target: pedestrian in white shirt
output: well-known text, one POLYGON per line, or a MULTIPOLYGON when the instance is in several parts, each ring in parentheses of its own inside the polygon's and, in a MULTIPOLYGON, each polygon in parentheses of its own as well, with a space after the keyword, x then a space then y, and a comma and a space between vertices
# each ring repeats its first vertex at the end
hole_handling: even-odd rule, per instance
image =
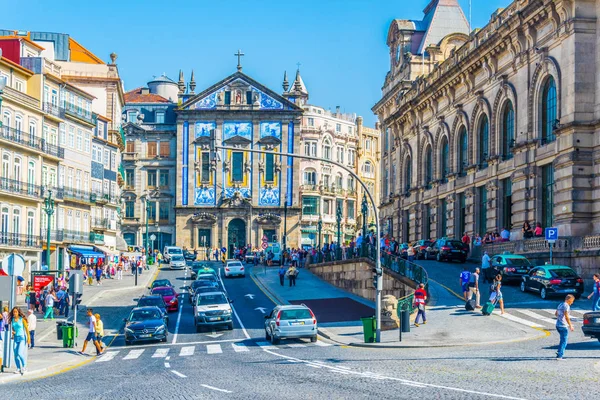
POLYGON ((30 338, 30 344, 29 348, 33 350, 35 343, 34 341, 35 337, 35 333, 37 322, 37 318, 34 314, 32 309, 29 309, 28 312, 27 321, 27 325, 29 330, 30 338))

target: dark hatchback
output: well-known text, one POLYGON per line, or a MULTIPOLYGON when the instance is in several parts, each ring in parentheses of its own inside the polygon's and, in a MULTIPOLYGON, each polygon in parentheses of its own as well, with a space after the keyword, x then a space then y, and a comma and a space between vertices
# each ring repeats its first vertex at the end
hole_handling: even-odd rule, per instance
POLYGON ((484 279, 491 282, 498 274, 502 275, 503 283, 512 282, 518 282, 522 281, 522 277, 528 274, 534 266, 531 263, 526 257, 512 254, 504 254, 500 255, 496 255, 491 258, 491 267, 484 269, 484 279))
POLYGON ((152 289, 156 287, 173 287, 173 284, 167 279, 160 279, 153 281, 149 289, 152 289))
POLYGON ((160 310, 156 307, 139 307, 132 310, 128 318, 124 319, 125 325, 125 344, 128 345, 142 341, 159 341, 166 342, 168 337, 167 324, 160 310))
POLYGON ((574 295, 576 299, 580 298, 584 289, 584 283, 582 278, 578 276, 574 270, 568 266, 554 265, 544 265, 532 269, 528 274, 523 276, 520 288, 522 292, 531 291, 539 293, 542 299, 546 299, 551 296, 565 295, 570 294, 574 295))
POLYGON ((460 263, 465 263, 467 258, 467 250, 465 245, 462 241, 454 239, 441 238, 436 241, 431 248, 431 253, 435 255, 437 261, 452 261, 456 260, 462 262, 460 263))
POLYGON ((428 259, 430 254, 432 243, 433 245, 432 241, 428 240, 421 240, 417 241, 412 245, 415 251, 416 260, 417 259, 428 259))
POLYGON ((149 295, 147 296, 142 296, 138 301, 137 307, 158 307, 168 324, 169 319, 168 315, 166 305, 161 295, 149 295))
POLYGON ((600 343, 600 312, 596 311, 597 312, 593 312, 585 313, 583 317, 583 323, 582 330, 585 336, 596 338, 600 343))
POLYGON ((207 280, 196 280, 187 288, 189 293, 188 297, 191 304, 194 304, 195 296, 200 293, 205 293, 210 292, 221 291, 220 285, 217 281, 207 280))

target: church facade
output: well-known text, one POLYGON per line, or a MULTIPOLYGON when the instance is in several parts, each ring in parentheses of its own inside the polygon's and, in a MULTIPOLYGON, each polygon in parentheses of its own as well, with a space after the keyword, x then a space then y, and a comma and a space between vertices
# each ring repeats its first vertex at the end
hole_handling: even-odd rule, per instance
POLYGON ((297 243, 299 206, 296 177, 294 173, 298 161, 291 158, 247 152, 251 149, 266 150, 294 153, 300 144, 295 131, 300 122, 302 110, 295 102, 295 96, 283 97, 246 75, 239 64, 236 72, 198 94, 194 94, 195 84, 192 77, 187 93, 183 93, 186 84, 180 76, 180 106, 176 109, 177 148, 176 177, 177 181, 175 213, 176 217, 176 244, 192 249, 210 247, 226 247, 230 255, 235 247, 247 245, 259 246, 264 235, 271 242, 282 242, 286 226, 288 245, 297 243), (210 158, 210 146, 213 141, 218 146, 232 147, 234 150, 218 150, 219 156, 215 159, 210 158))

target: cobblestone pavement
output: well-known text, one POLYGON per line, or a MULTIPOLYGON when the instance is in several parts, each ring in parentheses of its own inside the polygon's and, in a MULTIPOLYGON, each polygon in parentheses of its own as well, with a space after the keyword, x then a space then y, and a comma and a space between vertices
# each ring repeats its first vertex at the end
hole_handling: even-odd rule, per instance
MULTIPOLYGON (((275 347, 264 341, 263 315, 259 307, 273 307, 271 300, 257 288, 250 277, 225 280, 225 285, 234 305, 237 316, 234 330, 197 333, 190 324, 191 308, 185 298, 180 312, 172 314, 169 322, 170 342, 126 347, 119 336, 105 355, 84 366, 49 378, 2 385, 1 391, 9 399, 48 399, 58 397, 66 399, 249 399, 321 399, 325 398, 446 399, 577 399, 597 398, 593 388, 599 387, 600 365, 599 344, 574 333, 564 361, 555 361, 553 357, 558 339, 554 332, 542 339, 499 345, 452 348, 399 349, 370 349, 341 346, 320 340, 315 344, 302 340, 284 341, 275 347)), ((183 271, 163 271, 159 275, 184 286, 188 279, 183 271)))

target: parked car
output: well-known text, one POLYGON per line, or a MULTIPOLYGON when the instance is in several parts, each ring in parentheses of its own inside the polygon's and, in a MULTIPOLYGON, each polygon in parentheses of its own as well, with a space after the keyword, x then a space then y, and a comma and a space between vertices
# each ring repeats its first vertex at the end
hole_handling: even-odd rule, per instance
POLYGON ((149 289, 152 289, 156 287, 173 287, 172 283, 167 279, 158 279, 154 281, 153 281, 149 289))
POLYGON ((306 305, 279 305, 274 308, 269 315, 265 316, 265 322, 264 324, 266 340, 270 340, 274 344, 278 344, 281 339, 286 338, 310 338, 311 342, 317 342, 317 321, 315 316, 312 311, 306 305))
POLYGON ((137 307, 157 307, 161 312, 167 323, 168 323, 169 319, 167 310, 167 306, 162 296, 158 295, 149 295, 147 296, 143 296, 138 300, 137 307))
POLYGON ((429 259, 429 253, 433 242, 429 240, 421 240, 414 242, 412 245, 415 251, 415 258, 418 259, 429 259))
POLYGON ((233 326, 231 302, 223 292, 213 291, 215 292, 199 293, 196 297, 194 305, 194 320, 197 332, 200 332, 204 327, 213 326, 226 325, 229 330, 233 330, 233 326))
POLYGON ((189 300, 190 304, 194 304, 197 295, 201 293, 208 293, 218 291, 223 291, 221 286, 217 282, 205 281, 194 281, 188 288, 189 296, 189 300))
POLYGON ((209 273, 200 273, 196 275, 196 279, 194 280, 209 280, 215 282, 219 282, 218 278, 215 274, 209 273))
POLYGON ((183 256, 184 255, 173 255, 170 257, 169 264, 169 268, 172 269, 185 269, 186 267, 186 262, 183 256))
POLYGON ((596 338, 600 343, 600 312, 596 311, 597 312, 593 312, 585 313, 583 317, 583 323, 582 330, 585 336, 596 338))
POLYGON ((462 241, 454 239, 442 238, 437 240, 431 248, 431 253, 435 254, 436 261, 452 261, 457 260, 462 263, 466 262, 468 251, 462 241))
POLYGON ((562 295, 573 294, 577 300, 580 298, 584 290, 584 281, 573 269, 567 266, 557 265, 543 265, 532 269, 529 273, 523 276, 520 288, 522 292, 531 291, 539 293, 542 299, 546 299, 551 296, 556 295, 562 295))
POLYGON ((214 269, 210 267, 208 263, 204 262, 193 261, 190 267, 191 271, 191 278, 195 280, 198 273, 211 273, 215 275, 216 277, 217 273, 214 269))
POLYGON ((408 243, 402 243, 400 244, 399 245, 398 252, 401 258, 406 259, 408 259, 408 255, 407 251, 409 246, 408 247, 408 243))
POLYGON ((255 255, 254 252, 250 251, 247 251, 245 255, 244 260, 247 263, 253 263, 255 255))
POLYGON ((534 266, 526 257, 519 255, 512 254, 508 252, 503 254, 493 256, 490 261, 490 268, 483 269, 484 281, 492 281, 498 274, 502 275, 502 279, 503 283, 512 282, 520 282, 524 275, 528 274, 534 266))
POLYGON ((154 287, 151 292, 154 295, 161 295, 166 305, 167 311, 177 311, 179 306, 178 301, 178 295, 174 288, 170 287, 154 287))
POLYGON ((224 269, 224 273, 225 277, 236 276, 240 276, 244 277, 245 275, 245 269, 241 261, 235 260, 228 260, 224 269))
POLYGON ((169 262, 172 255, 178 255, 183 256, 183 252, 181 248, 176 246, 165 246, 163 252, 163 258, 165 263, 169 262))
POLYGON ((130 313, 128 318, 124 319, 125 325, 124 331, 125 333, 125 344, 129 345, 136 342, 143 341, 159 341, 166 342, 168 338, 167 324, 160 311, 157 307, 136 307, 130 313))
POLYGON ((195 253, 187 250, 183 250, 183 256, 186 261, 190 261, 191 262, 195 260, 196 258, 195 253))

